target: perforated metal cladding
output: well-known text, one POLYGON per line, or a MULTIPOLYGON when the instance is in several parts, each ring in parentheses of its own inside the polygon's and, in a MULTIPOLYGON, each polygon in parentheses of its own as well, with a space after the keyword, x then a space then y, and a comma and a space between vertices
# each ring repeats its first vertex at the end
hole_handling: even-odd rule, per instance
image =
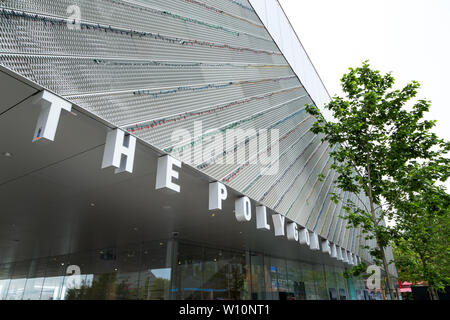
MULTIPOLYGON (((340 202, 336 203, 332 201, 328 202, 330 203, 328 211, 326 213, 323 223, 319 224, 319 228, 321 234, 325 234, 328 239, 332 223, 336 220, 335 219, 337 210, 339 210, 341 204, 340 202)), ((346 193, 342 191, 338 192, 337 192, 342 199, 344 197, 346 193)))
MULTIPOLYGON (((299 148, 300 141, 307 133, 311 134, 308 129, 312 119, 306 115, 305 111, 293 117, 292 121, 287 121, 278 126, 279 132, 279 139, 275 141, 270 140, 266 143, 273 148, 276 145, 278 145, 280 157, 279 159, 284 161, 278 164, 279 171, 284 171, 291 162, 287 162, 287 152, 295 148, 299 148)), ((252 158, 238 166, 234 165, 234 170, 225 172, 225 177, 219 165, 212 166, 212 169, 208 168, 204 170, 212 175, 222 176, 222 181, 229 183, 233 188, 241 190, 250 186, 257 179, 263 176, 264 170, 270 168, 270 166, 253 161, 260 157, 261 153, 265 153, 268 149, 264 149, 252 155, 252 158)), ((268 186, 270 180, 272 183, 276 181, 276 175, 267 175, 268 181, 262 185, 268 186)), ((237 147, 239 148, 247 147, 243 143, 237 147)), ((262 137, 254 138, 255 139, 264 139, 262 137)), ((269 117, 277 114, 270 114, 269 117)))
POLYGON ((220 73, 220 82, 237 81, 250 81, 256 79, 272 79, 293 76, 292 72, 288 66, 284 65, 233 64, 193 63, 180 64, 176 61, 99 59, 79 57, 57 56, 43 56, 12 54, 2 54, 1 60, 2 64, 12 68, 26 77, 64 96, 81 96, 85 94, 104 92, 106 93, 126 90, 135 91, 143 89, 155 89, 166 88, 174 85, 181 86, 198 86, 217 81, 220 73), (55 72, 65 76, 59 78, 47 76, 55 72))
POLYGON ((33 1, 14 0, 5 2, 5 6, 16 9, 54 16, 66 17, 66 10, 68 6, 76 4, 80 7, 83 20, 93 22, 98 24, 142 31, 147 31, 190 40, 194 34, 200 40, 226 43, 230 45, 238 45, 245 43, 253 48, 257 48, 272 51, 278 51, 277 47, 262 29, 241 21, 239 31, 234 30, 235 26, 222 25, 219 21, 208 22, 198 18, 186 17, 184 12, 180 10, 176 12, 169 9, 160 10, 149 4, 138 5, 131 2, 108 0, 82 0, 74 1, 70 0, 54 1, 33 1), (260 34, 258 35, 252 34, 252 31, 260 34))
POLYGON ((331 148, 309 130, 315 120, 304 111, 304 105, 313 103, 248 2, 244 0, 95 0, 4 0, 0 4, 0 63, 68 99, 78 105, 140 138, 193 165, 213 178, 221 181, 341 246, 362 256, 358 238, 360 230, 345 229, 345 222, 336 216, 343 214, 342 203, 332 203, 329 193, 335 190, 332 183, 337 174, 330 167, 329 152, 331 148), (218 154, 205 152, 215 147, 230 129, 254 130, 255 134, 231 148, 224 145, 224 153, 218 154), (257 161, 262 154, 268 155, 273 147, 279 147, 278 170, 272 175, 261 174, 268 168, 257 161), (67 8, 75 4, 81 8, 81 30, 69 30, 67 8), (266 140, 266 149, 254 151, 250 147, 261 142, 260 129, 279 129, 278 141, 266 140), (171 136, 176 129, 187 129, 193 137, 194 144, 173 140, 171 136), (222 164, 227 157, 239 157, 236 164, 222 164), (201 120, 202 132, 194 134, 194 123, 201 120), (204 149, 195 149, 196 142, 203 143, 204 149), (318 181, 319 173, 326 177, 324 181, 318 181), (200 163, 191 163, 192 159, 199 159, 200 163))
MULTIPOLYGON (((290 170, 296 166, 302 168, 302 162, 308 149, 317 140, 313 133, 309 131, 309 126, 312 122, 312 118, 310 117, 304 120, 304 127, 299 129, 297 136, 292 137, 294 141, 287 147, 280 145, 279 169, 275 175, 265 175, 260 172, 256 175, 249 177, 250 183, 245 186, 244 191, 253 197, 263 202, 270 207, 273 207, 279 199, 276 195, 272 201, 267 200, 266 194, 270 194, 272 191, 284 194, 289 187, 289 185, 284 185, 280 183, 281 179, 288 174, 290 170)), ((235 180, 239 181, 239 175, 235 180)))
MULTIPOLYGON (((7 20, 3 19, 0 28, 1 33, 14 34, 11 38, 3 38, 0 50, 4 52, 55 55, 69 55, 102 57, 149 58, 160 60, 173 60, 215 62, 220 61, 275 64, 285 63, 284 58, 280 55, 268 51, 259 53, 245 49, 238 51, 233 47, 222 47, 222 42, 215 45, 203 42, 191 43, 184 39, 177 39, 169 37, 151 36, 141 36, 136 33, 133 37, 126 29, 109 31, 108 27, 98 28, 94 25, 80 30, 69 30, 64 22, 51 23, 18 16, 10 16, 7 20)), ((252 50, 258 51, 259 47, 252 50)))
MULTIPOLYGON (((212 164, 206 167, 204 171, 218 180, 227 183, 234 188, 238 190, 242 190, 249 185, 263 173, 266 166, 257 161, 261 154, 269 148, 265 148, 265 149, 252 152, 250 157, 238 162, 238 164, 224 165, 220 163, 225 163, 226 157, 219 157, 217 160, 219 163, 212 164)), ((280 139, 273 143, 273 145, 277 144, 283 154, 287 148, 291 146, 293 141, 305 130, 305 126, 301 127, 302 123, 297 124, 298 129, 296 130, 291 129, 289 121, 284 122, 282 125, 276 126, 280 133, 280 139)), ((252 144, 256 145, 257 141, 261 144, 265 137, 261 136, 254 136, 247 141, 239 144, 236 151, 231 153, 233 156, 240 151, 243 150, 250 152, 250 148, 252 144)), ((298 122, 304 118, 305 114, 298 114, 291 120, 298 122)), ((278 110, 275 110, 267 117, 274 116, 281 111, 278 110)), ((292 108, 296 105, 291 103, 285 106, 292 108)), ((270 147, 270 141, 263 145, 270 147)), ((266 121, 262 117, 259 121, 266 121)), ((274 176, 270 176, 274 181, 274 176)), ((226 150, 227 153, 231 150, 226 150)), ((247 126, 250 128, 253 126, 247 126)))
POLYGON ((273 104, 281 103, 289 100, 295 98, 297 91, 301 91, 301 88, 296 87, 294 91, 290 89, 277 91, 277 94, 262 100, 263 96, 257 96, 252 100, 246 103, 241 103, 237 105, 230 105, 230 103, 223 103, 207 108, 202 116, 187 114, 185 120, 183 115, 177 115, 172 119, 176 119, 169 123, 159 125, 153 128, 145 128, 134 133, 145 140, 154 141, 158 141, 158 145, 162 146, 164 149, 172 147, 174 145, 171 141, 171 134, 177 129, 182 129, 193 130, 195 121, 202 120, 202 125, 204 130, 219 128, 226 124, 231 124, 243 118, 251 116, 261 110, 269 107, 273 104), (256 99, 261 97, 261 101, 256 99), (208 112, 212 110, 217 112, 208 112))
MULTIPOLYGON (((120 126, 134 128, 137 123, 146 122, 163 118, 169 118, 178 114, 195 110, 212 109, 211 101, 225 101, 221 104, 226 105, 231 96, 238 101, 246 98, 260 95, 261 92, 278 92, 292 85, 297 85, 298 83, 294 77, 286 80, 280 79, 264 79, 259 82, 252 84, 242 84, 238 83, 230 85, 227 83, 218 84, 219 88, 209 88, 202 90, 195 90, 199 87, 190 88, 197 91, 188 90, 179 90, 175 93, 157 95, 161 90, 134 90, 110 93, 112 92, 79 96, 70 96, 71 100, 82 105, 89 106, 91 110, 97 114, 107 114, 109 119, 120 126)), ((142 137, 149 137, 157 132, 162 131, 167 133, 167 130, 172 131, 174 127, 168 124, 151 130, 146 128, 142 130, 142 137)), ((157 140, 151 142, 160 145, 169 145, 166 142, 157 140)), ((178 89, 178 87, 172 88, 168 87, 163 90, 165 92, 178 89)), ((280 93, 280 99, 289 94, 289 92, 285 94, 280 93)), ((198 117, 192 117, 192 121, 198 120, 198 117)), ((186 126, 183 120, 180 126, 186 126)), ((201 121, 207 121, 203 116, 201 121)), ((233 111, 231 107, 229 112, 233 111)), ((250 109, 245 111, 251 112, 250 109)), ((137 134, 141 135, 141 131, 137 134)))

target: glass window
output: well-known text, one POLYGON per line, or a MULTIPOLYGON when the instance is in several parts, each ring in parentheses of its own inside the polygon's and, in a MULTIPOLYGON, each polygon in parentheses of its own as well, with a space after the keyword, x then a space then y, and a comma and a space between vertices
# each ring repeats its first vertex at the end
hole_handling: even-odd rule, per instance
POLYGON ((352 277, 348 277, 350 278, 347 278, 348 291, 349 295, 348 294, 348 299, 352 300, 356 300, 356 294, 354 282, 352 277))
POLYGON ((346 290, 342 288, 339 288, 339 296, 340 300, 347 300, 347 297, 346 290))
POLYGON ((7 300, 22 300, 24 292, 27 278, 30 267, 30 261, 21 261, 23 262, 18 262, 13 265, 13 271, 10 283, 9 283, 7 295, 7 300))
POLYGON ((171 290, 170 286, 172 277, 172 264, 174 252, 176 251, 177 243, 171 240, 169 241, 160 241, 145 243, 142 250, 142 259, 141 270, 139 278, 139 299, 150 300, 166 300, 171 299, 171 290))
POLYGON ((177 259, 174 268, 174 280, 172 284, 173 295, 175 299, 234 300, 239 300, 248 299, 251 286, 251 276, 249 265, 249 256, 245 252, 231 251, 213 248, 204 248, 193 244, 179 243, 177 259))
POLYGON ((333 300, 337 300, 338 299, 337 294, 336 288, 337 288, 336 274, 333 266, 324 265, 325 273, 326 285, 328 289, 329 297, 329 299, 333 300))
MULTIPOLYGON (((232 295, 231 286, 232 281, 237 282, 241 279, 232 279, 230 271, 231 256, 229 253, 216 249, 205 248, 203 281, 202 290, 204 299, 209 300, 230 300, 232 295)), ((238 283, 237 291, 241 287, 238 283)))
POLYGON ((288 283, 290 291, 290 295, 287 299, 298 300, 306 300, 306 291, 302 268, 300 263, 295 261, 287 260, 287 269, 288 283))
POLYGON ((340 298, 344 298, 344 296, 346 300, 348 296, 347 291, 347 281, 343 274, 344 273, 344 269, 342 268, 335 268, 335 272, 336 278, 337 287, 339 295, 340 298))
POLYGON ((93 292, 92 285, 94 276, 93 257, 96 252, 90 251, 88 252, 76 253, 69 256, 68 268, 66 268, 63 289, 62 297, 67 300, 88 300, 93 298, 91 296, 93 292), (79 279, 73 270, 76 269, 78 266, 80 274, 79 279))
POLYGON ((71 263, 75 263, 77 260, 81 265, 84 261, 91 265, 81 267, 81 273, 88 273, 83 280, 82 290, 80 291, 78 296, 68 296, 68 299, 80 299, 85 300, 89 299, 96 300, 112 300, 116 299, 116 288, 119 266, 118 261, 118 257, 116 248, 103 248, 105 249, 96 250, 88 253, 91 257, 80 258, 80 255, 74 256, 71 263))
POLYGON ((288 282, 286 265, 286 261, 283 259, 274 258, 270 258, 270 268, 272 287, 272 299, 277 300, 286 300, 290 293, 288 282))
POLYGON ((24 295, 22 299, 25 300, 39 300, 41 296, 42 290, 44 284, 46 268, 47 268, 48 258, 42 259, 36 259, 31 261, 31 263, 28 278, 26 283, 24 295))
POLYGON ((327 288, 325 274, 324 270, 324 266, 319 264, 314 264, 313 267, 314 280, 315 280, 317 295, 317 299, 322 300, 328 300, 329 298, 329 294, 327 288))
POLYGON ((264 257, 262 254, 252 253, 250 254, 251 270, 251 293, 252 291, 251 299, 256 300, 263 300, 271 298, 271 292, 269 295, 266 285, 266 277, 267 271, 264 264, 264 257))
POLYGON ((115 271, 117 275, 115 294, 115 299, 122 300, 137 299, 138 295, 141 255, 141 245, 134 245, 132 246, 128 246, 120 247, 117 251, 117 261, 115 271))
POLYGON ((63 299, 62 295, 64 290, 63 289, 64 280, 65 274, 66 269, 68 265, 68 261, 66 256, 58 256, 56 257, 49 258, 46 265, 45 278, 42 286, 42 290, 40 298, 42 300, 58 300, 63 299))
POLYGON ((179 243, 178 248, 178 259, 175 260, 176 262, 174 273, 175 274, 172 289, 175 299, 180 300, 196 300, 203 299, 203 293, 202 289, 203 281, 203 248, 199 246, 179 243))
POLYGON ((13 263, 6 263, 8 264, 4 264, 0 265, 0 300, 5 300, 7 296, 8 289, 10 284, 12 272, 13 270, 13 263))
POLYGON ((229 252, 228 255, 230 258, 228 262, 229 268, 229 282, 230 298, 234 300, 245 300, 249 298, 248 291, 249 286, 250 274, 247 262, 248 260, 248 255, 243 252, 229 252))
POLYGON ((7 300, 21 300, 23 296, 25 284, 26 284, 26 279, 22 278, 23 279, 11 279, 8 289, 7 300))
POLYGON ((316 291, 316 287, 314 279, 314 275, 312 265, 311 265, 307 263, 300 263, 301 266, 303 270, 304 280, 306 295, 306 299, 309 300, 317 300, 318 296, 316 291))
POLYGON ((157 241, 114 248, 109 248, 73 254, 0 265, 0 299, 51 300, 107 300, 122 299, 163 300, 169 299, 186 300, 243 300, 247 299, 302 300, 339 299, 364 299, 364 281, 359 278, 347 279, 343 277, 344 268, 271 257, 262 254, 227 250, 207 247, 200 245, 169 240, 170 241, 157 241), (70 266, 79 268, 80 277, 76 278, 66 270, 70 266))
POLYGON ((364 281, 361 277, 358 277, 354 278, 354 284, 355 282, 357 287, 356 292, 356 299, 359 300, 364 300, 364 291, 365 287, 364 285, 364 281))

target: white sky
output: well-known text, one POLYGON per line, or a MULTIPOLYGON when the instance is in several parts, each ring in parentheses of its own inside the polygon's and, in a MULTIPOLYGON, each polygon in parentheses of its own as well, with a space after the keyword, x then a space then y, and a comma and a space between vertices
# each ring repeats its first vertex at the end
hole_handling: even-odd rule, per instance
MULTIPOLYGON (((279 0, 307 52, 331 96, 342 93, 339 80, 349 67, 357 67, 366 59, 370 60, 371 66, 383 72, 391 71, 396 81, 395 87, 399 88, 412 80, 418 81, 422 86, 417 97, 433 101, 427 119, 438 120, 435 131, 440 137, 450 141, 450 105, 448 96, 450 92, 450 12, 450 0, 279 0)), ((446 184, 450 191, 450 179, 446 184)))

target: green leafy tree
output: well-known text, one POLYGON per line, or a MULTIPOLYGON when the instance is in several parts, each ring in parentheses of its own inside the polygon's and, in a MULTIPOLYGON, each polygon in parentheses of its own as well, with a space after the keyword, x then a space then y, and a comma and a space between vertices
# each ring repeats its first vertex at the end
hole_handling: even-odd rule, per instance
MULTIPOLYGON (((436 122, 423 119, 424 114, 429 111, 430 101, 419 100, 407 106, 408 102, 415 97, 420 86, 418 82, 413 81, 400 90, 393 90, 394 80, 390 72, 383 75, 378 71, 372 69, 367 61, 357 68, 350 68, 348 73, 342 77, 341 82, 345 97, 336 96, 324 107, 330 110, 335 120, 326 121, 317 107, 307 105, 307 111, 317 119, 311 131, 322 136, 322 140, 332 145, 339 145, 330 154, 334 161, 331 167, 339 174, 335 182, 339 189, 352 193, 357 197, 357 201, 345 200, 344 208, 347 214, 343 217, 349 221, 349 226, 360 227, 366 240, 375 240, 377 245, 369 250, 376 264, 383 266, 387 274, 387 287, 389 294, 393 298, 393 282, 389 274, 389 263, 386 254, 386 250, 393 235, 390 229, 385 223, 385 218, 392 218, 393 214, 391 210, 386 210, 386 200, 395 201, 392 186, 399 187, 395 182, 399 172, 403 172, 410 161, 424 161, 438 157, 449 150, 449 145, 437 137, 431 130, 436 122)), ((339 201, 339 195, 334 192, 333 201, 339 201)))
POLYGON ((436 185, 435 180, 445 181, 450 174, 450 169, 445 159, 437 159, 440 161, 433 161, 419 164, 413 163, 407 165, 408 169, 399 181, 396 195, 391 195, 395 198, 394 207, 396 224, 394 228, 395 252, 396 264, 399 271, 400 278, 414 283, 421 281, 427 282, 431 300, 438 300, 437 290, 442 290, 450 281, 449 244, 450 228, 450 196, 442 186, 436 185))

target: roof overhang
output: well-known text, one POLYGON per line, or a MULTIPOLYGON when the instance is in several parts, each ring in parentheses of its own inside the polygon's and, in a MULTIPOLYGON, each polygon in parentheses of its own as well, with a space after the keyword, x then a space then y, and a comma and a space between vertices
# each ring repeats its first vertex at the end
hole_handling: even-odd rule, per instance
MULTIPOLYGON (((223 204, 223 209, 212 216, 208 209, 208 187, 212 179, 193 167, 183 164, 177 183, 181 186, 181 193, 169 194, 155 189, 157 159, 165 153, 138 139, 136 149, 133 173, 115 174, 113 168, 101 169, 102 159, 107 132, 116 127, 78 106, 74 105, 71 112, 62 112, 54 142, 42 141, 31 143, 40 109, 30 102, 43 88, 0 65, 0 91, 2 98, 0 109, 0 263, 64 254, 154 240, 171 238, 174 232, 179 232, 179 238, 208 245, 240 250, 245 249, 283 257, 311 262, 342 266, 342 263, 319 251, 313 251, 297 242, 274 236, 273 229, 269 231, 256 230, 255 216, 250 222, 242 223, 237 222, 234 213, 234 202, 241 194, 228 187, 228 198, 223 204)), ((275 213, 268 210, 268 215, 275 213)))

